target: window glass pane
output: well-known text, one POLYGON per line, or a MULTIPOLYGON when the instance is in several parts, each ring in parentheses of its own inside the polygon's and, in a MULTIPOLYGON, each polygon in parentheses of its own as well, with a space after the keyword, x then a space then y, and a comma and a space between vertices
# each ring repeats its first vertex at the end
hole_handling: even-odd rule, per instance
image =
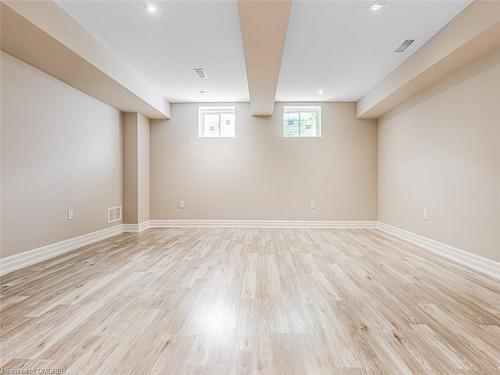
POLYGON ((301 119, 300 123, 301 129, 301 136, 316 136, 317 124, 317 112, 302 112, 301 115, 301 119))
POLYGON ((231 106, 210 107, 206 106, 199 106, 199 137, 235 137, 235 109, 231 106))
POLYGON ((321 106, 284 106, 283 131, 283 137, 321 137, 321 106))
POLYGON ((234 118, 235 117, 234 113, 224 113, 222 114, 221 115, 221 120, 220 131, 221 129, 220 135, 223 137, 235 137, 234 118))
POLYGON ((300 132, 299 121, 299 113, 292 112, 286 113, 288 112, 285 112, 284 117, 284 136, 288 137, 299 136, 300 132))
POLYGON ((218 137, 219 135, 219 115, 217 114, 204 114, 203 119, 203 125, 204 127, 203 132, 203 136, 208 137, 218 137))

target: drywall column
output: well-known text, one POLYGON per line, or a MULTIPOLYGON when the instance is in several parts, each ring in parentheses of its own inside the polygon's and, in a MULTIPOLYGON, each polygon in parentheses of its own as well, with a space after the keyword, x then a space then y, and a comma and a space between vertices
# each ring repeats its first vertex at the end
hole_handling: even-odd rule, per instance
POLYGON ((140 113, 125 113, 123 116, 123 189, 123 222, 126 224, 140 224, 149 220, 149 177, 150 169, 149 165, 150 133, 150 128, 149 119, 140 113))

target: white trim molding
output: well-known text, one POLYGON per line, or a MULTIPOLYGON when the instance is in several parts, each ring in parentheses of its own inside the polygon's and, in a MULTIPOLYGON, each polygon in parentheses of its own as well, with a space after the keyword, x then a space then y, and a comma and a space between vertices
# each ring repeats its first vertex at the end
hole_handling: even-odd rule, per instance
POLYGON ((123 228, 121 224, 118 224, 107 228, 82 235, 24 252, 4 258, 0 258, 0 276, 16 270, 38 263, 56 256, 108 238, 123 233, 123 228))
POLYGON ((62 254, 110 237, 126 232, 138 233, 150 228, 176 228, 180 227, 191 228, 376 228, 377 222, 373 221, 281 221, 259 220, 151 220, 136 224, 119 224, 100 230, 51 244, 8 257, 4 258, 0 258, 0 276, 8 273, 43 261, 62 254))
POLYGON ((150 220, 149 224, 149 228, 177 228, 181 227, 186 228, 305 228, 325 228, 329 229, 342 228, 348 228, 352 229, 361 228, 377 228, 377 221, 299 221, 277 220, 150 220))
POLYGON ((457 248, 402 229, 382 222, 378 222, 378 229, 391 235, 407 241, 425 249, 429 250, 441 256, 468 267, 486 274, 497 279, 500 279, 500 263, 490 259, 476 255, 467 251, 457 248))
POLYGON ((0 259, 0 276, 11 272, 93 243, 126 232, 133 232, 138 233, 150 228, 260 228, 347 229, 377 229, 391 235, 407 241, 454 261, 500 280, 500 263, 471 253, 416 234, 382 222, 372 221, 297 221, 275 220, 151 220, 136 224, 122 224, 111 226, 107 228, 45 246, 8 257, 0 259))
POLYGON ((123 224, 123 232, 131 232, 136 233, 141 232, 145 230, 150 228, 150 221, 145 221, 138 224, 123 224))

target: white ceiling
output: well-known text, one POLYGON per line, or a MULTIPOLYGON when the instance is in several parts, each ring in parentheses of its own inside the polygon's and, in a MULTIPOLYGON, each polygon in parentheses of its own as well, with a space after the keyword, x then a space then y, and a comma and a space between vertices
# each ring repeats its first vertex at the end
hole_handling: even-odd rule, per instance
MULTIPOLYGON (((370 1, 302 1, 293 1, 277 93, 277 101, 307 101, 311 100, 356 101, 434 35, 468 4, 471 0, 435 0, 431 1, 387 0, 384 8, 376 13, 369 8, 370 1), (404 54, 392 52, 406 39, 417 40, 404 54), (324 90, 324 94, 317 94, 320 88, 324 90)), ((82 25, 128 61, 172 102, 207 101, 248 101, 248 91, 237 5, 235 1, 155 1, 159 11, 154 15, 146 12, 143 1, 71 1, 61 0, 57 3, 82 25), (209 80, 200 80, 193 71, 194 67, 205 67, 209 80), (200 94, 200 90, 208 90, 208 94, 200 94)))
POLYGON ((434 1, 386 0, 384 8, 375 12, 369 6, 373 1, 360 1, 295 1, 292 6, 277 93, 277 101, 313 101, 317 100, 356 101, 432 37, 470 2, 457 0, 434 1), (393 52, 405 39, 415 39, 414 43, 403 53, 393 52), (325 94, 318 94, 318 89, 323 89, 325 94))
POLYGON ((172 102, 197 101, 248 101, 248 91, 237 4, 232 1, 155 1, 159 11, 154 14, 148 13, 144 6, 145 1, 56 1, 64 10, 102 41, 130 62, 152 84, 158 87, 165 97, 172 102), (197 67, 205 67, 208 76, 207 80, 200 80, 192 69, 197 67), (200 90, 208 90, 209 94, 200 94, 200 90))

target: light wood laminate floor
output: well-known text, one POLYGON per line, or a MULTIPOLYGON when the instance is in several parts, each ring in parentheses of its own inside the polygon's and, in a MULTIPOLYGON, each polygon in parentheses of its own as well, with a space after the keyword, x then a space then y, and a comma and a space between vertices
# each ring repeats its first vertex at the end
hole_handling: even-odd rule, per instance
POLYGON ((1 368, 6 369, 65 368, 68 374, 408 374, 500 374, 500 282, 445 260, 415 246, 375 230, 239 229, 151 229, 139 234, 123 234, 10 274, 0 278, 1 294, 1 368))

